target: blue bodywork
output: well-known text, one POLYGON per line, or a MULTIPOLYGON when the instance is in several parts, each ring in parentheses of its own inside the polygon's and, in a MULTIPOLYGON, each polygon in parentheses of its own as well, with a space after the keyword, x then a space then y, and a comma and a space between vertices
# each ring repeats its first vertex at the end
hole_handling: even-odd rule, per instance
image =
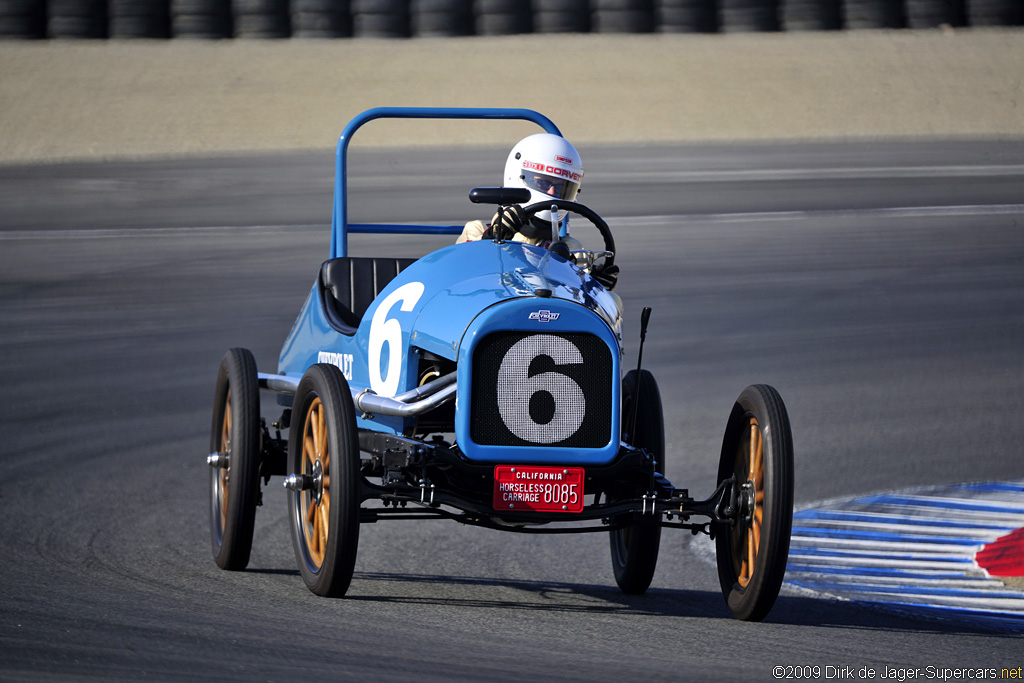
MULTIPOLYGON (((448 246, 420 258, 403 270, 377 294, 354 331, 337 329, 329 321, 317 283, 313 286, 280 353, 278 372, 298 380, 311 365, 324 362, 338 365, 354 393, 367 389, 379 396, 394 397, 414 389, 419 382, 418 367, 425 354, 453 362, 458 370, 454 430, 461 452, 472 461, 516 463, 607 464, 619 454, 620 409, 621 316, 616 297, 574 264, 542 248, 522 243, 483 240, 448 246), (602 340, 611 359, 606 384, 610 391, 610 427, 607 442, 582 448, 557 444, 543 447, 477 444, 471 437, 470 412, 474 350, 489 333, 582 333, 602 340)), ((351 134, 364 122, 385 116, 449 118, 526 118, 557 134, 557 129, 544 116, 524 110, 430 110, 385 109, 369 111, 351 122, 338 143, 332 258, 347 255, 347 233, 359 231, 457 234, 462 226, 347 225, 346 151, 351 134)), ((360 429, 399 434, 413 430, 414 418, 364 414, 356 419, 360 429)))

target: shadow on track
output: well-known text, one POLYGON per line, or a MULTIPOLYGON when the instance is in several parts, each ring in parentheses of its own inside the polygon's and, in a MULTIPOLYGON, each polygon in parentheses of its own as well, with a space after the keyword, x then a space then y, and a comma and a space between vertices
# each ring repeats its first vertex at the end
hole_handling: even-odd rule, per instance
MULTIPOLYGON (((729 614, 718 591, 653 589, 640 596, 625 595, 615 587, 579 583, 481 578, 419 574, 393 574, 378 572, 356 572, 352 589, 344 600, 394 605, 401 604, 579 614, 711 619, 740 624, 729 614)), ((781 594, 765 624, 887 632, 1006 636, 1007 631, 1020 631, 987 624, 929 620, 913 615, 894 614, 891 609, 875 609, 869 604, 781 594)), ((290 569, 249 569, 253 573, 283 576, 297 576, 299 571, 290 569)))

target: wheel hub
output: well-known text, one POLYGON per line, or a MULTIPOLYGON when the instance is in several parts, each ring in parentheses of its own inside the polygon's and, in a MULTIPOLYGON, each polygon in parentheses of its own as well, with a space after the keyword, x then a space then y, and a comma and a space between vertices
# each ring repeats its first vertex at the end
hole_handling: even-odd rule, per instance
POLYGON ((311 487, 313 503, 319 505, 322 497, 323 489, 323 469, 321 460, 318 458, 313 467, 311 478, 312 487, 311 487))
POLYGON ((740 486, 737 503, 738 503, 738 515, 745 526, 751 525, 753 521, 753 516, 755 508, 755 488, 753 480, 748 480, 740 486))

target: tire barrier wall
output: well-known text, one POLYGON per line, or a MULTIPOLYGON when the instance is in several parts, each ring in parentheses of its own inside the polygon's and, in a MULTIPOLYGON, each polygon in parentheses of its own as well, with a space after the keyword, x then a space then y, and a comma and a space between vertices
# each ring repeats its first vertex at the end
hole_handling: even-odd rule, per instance
POLYGON ((82 38, 87 39, 118 38, 341 38, 350 37, 391 38, 544 33, 699 33, 790 30, 794 31, 889 28, 933 28, 943 26, 1024 26, 1024 0, 0 0, 0 39, 82 38))

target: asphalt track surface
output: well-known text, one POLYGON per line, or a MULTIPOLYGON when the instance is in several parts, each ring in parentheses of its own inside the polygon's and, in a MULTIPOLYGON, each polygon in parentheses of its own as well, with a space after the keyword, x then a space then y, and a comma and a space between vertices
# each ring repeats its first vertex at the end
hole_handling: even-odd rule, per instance
MULTIPOLYGON (((606 535, 520 536, 438 522, 393 522, 362 526, 355 580, 345 600, 318 599, 304 588, 293 557, 279 480, 265 490, 249 570, 230 574, 215 567, 209 550, 207 452, 214 373, 225 348, 246 345, 268 371, 327 251, 333 149, 319 154, 242 156, 161 162, 11 166, 0 169, 0 343, 4 381, 0 467, 0 679, 423 680, 680 680, 698 678, 772 680, 773 666, 1015 668, 1023 665, 1020 633, 965 623, 921 620, 785 591, 764 624, 737 623, 725 608, 714 567, 697 557, 687 535, 665 533, 655 584, 644 597, 624 597, 613 584, 606 535)), ((910 487, 1024 478, 1024 204, 1024 143, 948 142, 940 143, 667 146, 583 149, 589 172, 580 199, 607 218, 616 234, 629 329, 627 364, 636 360, 636 321, 644 304, 654 309, 643 362, 659 380, 666 413, 669 480, 699 496, 711 493, 723 426, 735 396, 749 383, 770 382, 786 399, 796 443, 796 503, 910 487)), ((352 219, 459 221, 478 216, 464 196, 470 186, 495 183, 504 151, 468 150, 443 169, 431 151, 360 153, 352 219)), ((353 254, 414 254, 441 240, 353 237, 353 254)))

